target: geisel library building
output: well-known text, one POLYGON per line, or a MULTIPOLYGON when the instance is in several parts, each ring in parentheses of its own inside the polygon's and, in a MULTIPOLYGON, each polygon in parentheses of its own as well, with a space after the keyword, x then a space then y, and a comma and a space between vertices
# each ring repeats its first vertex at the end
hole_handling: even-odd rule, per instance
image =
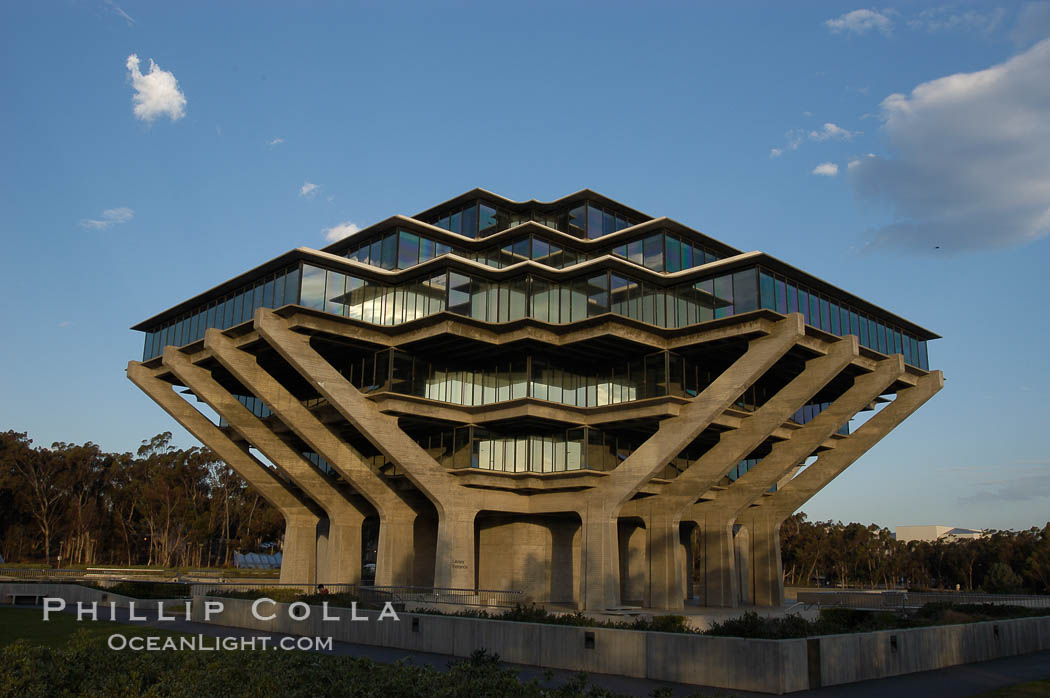
POLYGON ((146 335, 143 361, 129 363, 128 377, 285 515, 283 583, 356 583, 377 532, 376 584, 520 591, 530 600, 594 610, 629 605, 673 609, 692 599, 713 606, 782 604, 779 527, 785 519, 943 387, 942 375, 927 366, 928 330, 761 252, 742 252, 667 218, 654 218, 586 189, 551 203, 510 201, 479 188, 412 217, 395 216, 320 250, 297 248, 136 325, 146 335))

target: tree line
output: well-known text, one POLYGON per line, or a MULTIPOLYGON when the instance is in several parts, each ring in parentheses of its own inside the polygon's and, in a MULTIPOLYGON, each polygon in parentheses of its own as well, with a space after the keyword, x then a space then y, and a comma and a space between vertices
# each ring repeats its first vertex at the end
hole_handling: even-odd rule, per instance
POLYGON ((781 529, 782 556, 786 585, 825 585, 861 587, 978 590, 996 593, 1050 593, 1050 524, 1021 531, 995 530, 978 539, 941 539, 934 541, 897 541, 889 530, 875 525, 835 522, 809 522, 804 513, 797 513, 784 522, 781 529))
POLYGON ((49 565, 154 565, 168 567, 201 567, 231 565, 234 552, 256 552, 279 540, 283 530, 283 517, 210 451, 203 448, 177 449, 172 444, 170 431, 144 441, 136 453, 107 453, 91 442, 81 444, 53 443, 50 448, 34 446, 27 434, 10 431, 0 434, 0 552, 6 562, 42 562, 49 565))
MULTIPOLYGON (((168 567, 230 566, 234 552, 265 552, 281 541, 283 517, 208 448, 175 449, 170 431, 144 441, 136 453, 107 453, 91 442, 81 444, 53 443, 50 448, 36 447, 24 432, 0 432, 0 553, 7 562, 42 562, 49 565, 154 565, 168 567)), ((993 531, 981 539, 900 542, 885 528, 857 523, 809 522, 804 513, 797 513, 784 522, 780 534, 786 585, 832 584, 837 586, 937 588, 1007 592, 1050 593, 1050 525, 1021 531, 993 531)))

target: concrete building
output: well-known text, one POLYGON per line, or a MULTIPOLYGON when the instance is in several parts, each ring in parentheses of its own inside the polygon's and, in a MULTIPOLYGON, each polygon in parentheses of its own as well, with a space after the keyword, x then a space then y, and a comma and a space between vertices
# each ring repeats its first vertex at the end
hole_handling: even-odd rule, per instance
POLYGON ((895 539, 902 542, 921 541, 930 542, 941 539, 953 540, 976 539, 986 536, 984 531, 980 530, 937 525, 918 525, 914 526, 897 526, 895 534, 895 539))
POLYGON ((282 581, 352 583, 361 577, 364 531, 377 529, 376 584, 521 590, 532 600, 599 609, 629 604, 674 609, 692 597, 710 605, 781 604, 780 523, 941 388, 942 374, 928 369, 927 342, 938 335, 761 252, 742 252, 667 218, 654 218, 588 190, 548 203, 514 202, 478 188, 412 217, 395 216, 320 250, 297 248, 134 326, 145 333, 144 360, 130 362, 127 375, 168 413, 246 478, 286 519, 282 581), (848 422, 861 411, 874 414, 851 434, 848 422), (194 397, 220 415, 216 423, 194 405, 194 397))

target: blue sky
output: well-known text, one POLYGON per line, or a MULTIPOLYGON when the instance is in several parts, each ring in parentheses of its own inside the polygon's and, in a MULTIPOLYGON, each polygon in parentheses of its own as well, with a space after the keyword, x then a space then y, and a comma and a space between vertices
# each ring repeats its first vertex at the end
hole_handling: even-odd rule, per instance
POLYGON ((837 3, 366 3, 147 3, 77 0, 0 6, 0 128, 5 136, 0 168, 0 223, 5 261, 0 276, 0 429, 27 430, 37 443, 94 441, 109 450, 130 450, 155 433, 172 429, 181 445, 195 442, 123 377, 126 361, 141 356, 142 337, 128 326, 295 246, 324 246, 325 230, 343 224, 365 226, 397 213, 412 214, 477 185, 515 199, 550 200, 587 186, 652 215, 666 215, 742 249, 766 251, 944 335, 930 347, 930 363, 947 375, 946 389, 803 508, 812 517, 897 525, 933 523, 975 527, 1026 528, 1050 519, 1048 324, 1044 288, 1050 243, 1050 3, 905 3, 879 9, 837 3))

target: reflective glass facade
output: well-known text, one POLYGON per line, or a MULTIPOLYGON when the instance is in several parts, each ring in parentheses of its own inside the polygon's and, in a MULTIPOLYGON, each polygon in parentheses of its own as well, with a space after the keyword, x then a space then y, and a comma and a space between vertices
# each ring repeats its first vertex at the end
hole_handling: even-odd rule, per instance
POLYGON ((295 265, 282 271, 264 276, 234 291, 212 300, 161 324, 145 333, 144 360, 159 356, 166 345, 181 346, 203 339, 206 330, 213 327, 223 329, 229 328, 251 319, 256 308, 263 307, 274 308, 298 302, 300 287, 300 265, 295 265))
POLYGON ((661 232, 631 241, 616 247, 612 250, 613 254, 653 271, 673 273, 716 261, 722 258, 712 250, 688 241, 680 236, 661 232))
POLYGON ((425 222, 461 235, 474 238, 486 237, 529 221, 534 221, 553 229, 587 239, 595 239, 643 222, 627 214, 589 202, 579 203, 560 211, 545 211, 537 209, 525 211, 513 211, 485 201, 476 201, 468 204, 456 206, 433 217, 426 217, 425 222))
MULTIPOLYGON (((765 308, 784 313, 801 312, 810 325, 840 336, 856 333, 862 345, 886 354, 902 353, 909 364, 928 369, 926 343, 895 326, 784 277, 755 266, 668 288, 615 271, 603 271, 560 282, 531 274, 504 280, 489 280, 449 270, 391 285, 308 264, 266 277, 192 311, 156 330, 147 333, 144 360, 159 355, 166 344, 179 346, 201 339, 207 327, 227 328, 250 319, 256 307, 276 307, 291 303, 377 325, 396 325, 445 311, 492 323, 508 322, 528 317, 544 322, 562 324, 610 313, 664 328, 678 328, 765 308)), ((400 246, 392 244, 388 253, 396 266, 400 246)))

